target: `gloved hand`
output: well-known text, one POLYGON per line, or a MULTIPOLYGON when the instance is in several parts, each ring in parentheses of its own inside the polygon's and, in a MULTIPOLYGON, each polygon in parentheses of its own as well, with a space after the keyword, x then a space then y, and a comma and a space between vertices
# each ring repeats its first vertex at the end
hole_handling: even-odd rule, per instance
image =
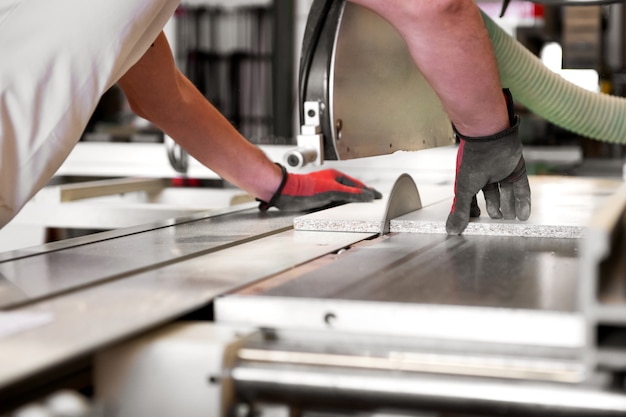
POLYGON ((328 169, 305 174, 298 174, 288 173, 282 165, 278 164, 283 172, 283 179, 279 187, 270 201, 266 202, 261 201, 259 208, 264 211, 274 206, 283 211, 304 211, 324 207, 334 204, 352 202, 368 202, 382 197, 381 193, 374 189, 366 186, 361 182, 333 169, 328 169))
POLYGON ((455 199, 446 223, 446 230, 449 235, 458 235, 464 231, 471 217, 477 217, 481 214, 476 199, 476 194, 482 189, 488 213, 491 218, 498 219, 502 218, 511 220, 517 218, 523 221, 529 218, 531 209, 530 188, 522 152, 522 145, 518 135, 519 117, 514 114, 512 97, 507 89, 505 91, 511 127, 493 136, 469 138, 456 132, 461 141, 457 156, 457 168, 455 186, 455 199))

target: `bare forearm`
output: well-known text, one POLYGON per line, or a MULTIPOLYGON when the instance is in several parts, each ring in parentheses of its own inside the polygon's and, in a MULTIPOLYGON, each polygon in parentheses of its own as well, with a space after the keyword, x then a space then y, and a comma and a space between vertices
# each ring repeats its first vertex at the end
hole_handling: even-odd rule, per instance
POLYGON ((280 170, 255 146, 249 143, 199 92, 176 68, 166 39, 162 33, 153 46, 131 70, 118 82, 126 94, 134 111, 151 121, 179 143, 182 147, 199 161, 228 181, 266 201, 270 199, 280 182, 281 178, 280 170))
POLYGON ((178 142, 188 152, 199 161, 216 172, 223 178, 243 189, 266 201, 270 199, 280 182, 281 174, 277 166, 270 161, 260 149, 246 140, 215 107, 208 102, 189 81, 181 76, 180 83, 184 96, 177 107, 153 121, 162 129, 178 142))
POLYGON ((390 21, 403 37, 416 64, 439 96, 450 118, 459 131, 469 136, 488 136, 509 127, 508 117, 494 52, 488 35, 476 4, 470 0, 349 0, 355 3, 370 8, 390 21))

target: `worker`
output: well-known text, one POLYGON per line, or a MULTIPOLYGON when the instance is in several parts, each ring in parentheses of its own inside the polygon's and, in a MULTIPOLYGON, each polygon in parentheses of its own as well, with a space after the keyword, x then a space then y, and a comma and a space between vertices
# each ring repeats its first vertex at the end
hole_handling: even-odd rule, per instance
POLYGON ((180 1, 168 0, 110 0, 102 1, 62 0, 52 2, 45 0, 4 0, 0 6, 0 49, 2 57, 0 67, 0 227, 6 224, 41 187, 45 186, 78 141, 101 96, 116 82, 123 89, 134 112, 152 122, 175 140, 195 158, 225 179, 263 201, 261 208, 277 207, 283 210, 306 210, 341 202, 371 201, 382 196, 377 191, 336 170, 324 170, 305 175, 287 174, 284 168, 271 162, 261 150, 243 138, 177 69, 167 39, 161 31, 180 1))
POLYGON ((492 218, 527 220, 530 215, 530 190, 518 132, 519 119, 514 113, 512 97, 506 89, 503 93, 494 52, 478 8, 473 0, 350 0, 374 11, 392 24, 404 39, 415 63, 438 96, 454 127, 455 134, 460 141, 457 157, 457 171, 455 185, 455 199, 446 223, 447 232, 453 235, 460 234, 466 227, 470 218, 481 215, 475 195, 482 189, 488 214, 492 218))
MULTIPOLYGON (((167 40, 161 30, 178 5, 178 0, 112 0, 93 2, 78 0, 5 0, 0 8, 0 49, 3 57, 0 69, 0 227, 7 223, 39 189, 45 185, 67 156, 81 135, 102 94, 117 81, 125 93, 133 111, 152 122, 175 140, 195 158, 227 180, 257 197, 263 209, 275 206, 283 210, 307 210, 339 202, 370 201, 381 196, 377 191, 335 170, 325 170, 303 175, 287 173, 284 168, 272 163, 258 148, 246 141, 176 68, 167 40)), ((502 180, 503 195, 508 196, 508 182, 514 184, 512 193, 526 198, 517 197, 518 219, 528 218, 530 191, 518 192, 520 183, 527 182, 517 134, 517 119, 511 117, 507 127, 501 126, 504 101, 492 96, 497 74, 489 43, 478 28, 476 6, 470 1, 364 1, 359 2, 386 17, 400 30, 410 46, 412 54, 441 98, 462 139, 456 185, 456 201, 448 221, 448 233, 460 234, 469 220, 470 204, 476 193, 488 184, 502 180), (441 20, 438 25, 423 18, 422 12, 441 20), (465 30, 453 27, 458 23, 467 25, 465 30), (461 42, 462 48, 454 47, 452 40, 461 42), (433 52, 429 59, 419 56, 433 52), (470 78, 477 85, 470 89, 470 78), (426 48, 428 42, 438 48, 426 48), (454 74, 465 83, 446 74, 454 74), (431 30, 428 40, 423 34, 431 30), (473 19, 465 20, 473 12, 473 19)), ((499 203, 487 198, 489 214, 497 218, 499 203)), ((497 186, 489 185, 489 196, 498 194, 497 186)), ((506 203, 503 208, 505 218, 512 216, 506 203)))

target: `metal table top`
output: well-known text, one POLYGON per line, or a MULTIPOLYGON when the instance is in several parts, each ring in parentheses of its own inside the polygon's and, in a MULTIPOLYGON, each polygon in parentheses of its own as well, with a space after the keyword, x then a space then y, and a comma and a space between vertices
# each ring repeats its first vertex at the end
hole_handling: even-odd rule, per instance
POLYGON ((106 346, 163 324, 210 304, 216 297, 262 279, 282 272, 367 238, 372 234, 349 233, 298 232, 291 230, 292 217, 278 212, 260 213, 256 210, 231 214, 218 219, 208 219, 152 230, 118 239, 97 241, 2 263, 19 285, 32 290, 35 295, 27 304, 0 311, 0 391, 11 384, 62 363, 92 353, 106 346), (3 329, 6 322, 14 328, 3 329))
POLYGON ((280 331, 327 331, 382 338, 404 337, 452 342, 458 346, 508 346, 525 354, 533 350, 571 357, 579 357, 586 342, 585 322, 578 306, 578 240, 537 238, 435 235, 431 234, 395 233, 356 245, 317 268, 290 272, 291 279, 258 290, 250 289, 218 299, 215 308, 216 322, 276 329, 280 331))
POLYGON ((129 276, 147 270, 161 267, 193 257, 205 254, 291 228, 293 217, 275 212, 260 213, 255 209, 238 210, 225 213, 209 214, 175 222, 156 224, 149 227, 130 229, 124 233, 104 234, 103 236, 67 242, 47 252, 29 254, 20 251, 15 258, 0 260, 0 310, 9 308, 100 283, 129 276))
POLYGON ((576 310, 578 241, 573 239, 520 238, 476 236, 454 236, 403 233, 390 235, 378 240, 376 244, 359 246, 331 265, 307 273, 292 281, 268 290, 264 296, 317 298, 467 306, 496 307, 571 312, 576 310))

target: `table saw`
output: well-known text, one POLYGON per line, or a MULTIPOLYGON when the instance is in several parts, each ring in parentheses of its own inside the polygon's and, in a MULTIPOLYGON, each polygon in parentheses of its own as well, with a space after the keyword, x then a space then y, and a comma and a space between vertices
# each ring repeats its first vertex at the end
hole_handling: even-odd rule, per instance
MULTIPOLYGON (((0 413, 49 412, 50 398, 74 392, 74 415, 135 416, 461 416, 626 416, 626 288, 625 240, 626 190, 621 179, 532 177, 533 213, 528 222, 475 219, 462 236, 447 236, 442 228, 452 199, 451 178, 441 179, 435 169, 444 160, 453 169, 454 145, 451 130, 433 95, 414 68, 405 75, 414 89, 400 104, 416 95, 415 105, 436 112, 417 122, 401 114, 384 127, 349 101, 359 89, 334 70, 355 61, 354 55, 342 61, 341 50, 365 59, 351 47, 352 30, 360 24, 380 28, 395 46, 394 34, 372 14, 337 1, 326 10, 312 9, 307 37, 302 95, 303 126, 298 148, 286 153, 285 159, 292 168, 324 160, 356 158, 408 149, 433 148, 414 153, 399 153, 364 162, 365 181, 383 191, 384 199, 371 203, 350 204, 308 214, 262 212, 250 204, 0 254, 0 413), (387 134, 384 144, 375 139, 387 134)), ((392 109, 396 95, 381 90, 375 95, 392 109)), ((386 47, 391 59, 406 60, 402 47, 386 47)), ((375 71, 375 75, 396 83, 391 75, 375 71)), ((356 98, 367 110, 368 97, 356 98)))
MULTIPOLYGON (((241 408, 264 415, 276 407, 309 415, 345 415, 401 411, 408 415, 547 415, 624 415, 626 400, 620 375, 626 363, 623 351, 624 301, 623 224, 626 194, 619 181, 569 178, 544 179, 568 190, 568 182, 577 186, 577 196, 597 203, 581 234, 564 237, 464 235, 452 238, 438 232, 396 231, 405 216, 389 219, 389 233, 381 234, 383 218, 375 231, 298 230, 293 224, 311 225, 306 216, 314 216, 314 225, 324 212, 295 217, 275 211, 261 213, 252 205, 141 228, 119 230, 4 255, 0 267, 2 282, 0 402, 7 407, 54 387, 75 387, 92 380, 97 393, 93 404, 116 415, 217 415, 241 408)), ((424 196, 424 209, 434 205, 424 196)), ((345 228, 355 227, 345 216, 345 228)))

